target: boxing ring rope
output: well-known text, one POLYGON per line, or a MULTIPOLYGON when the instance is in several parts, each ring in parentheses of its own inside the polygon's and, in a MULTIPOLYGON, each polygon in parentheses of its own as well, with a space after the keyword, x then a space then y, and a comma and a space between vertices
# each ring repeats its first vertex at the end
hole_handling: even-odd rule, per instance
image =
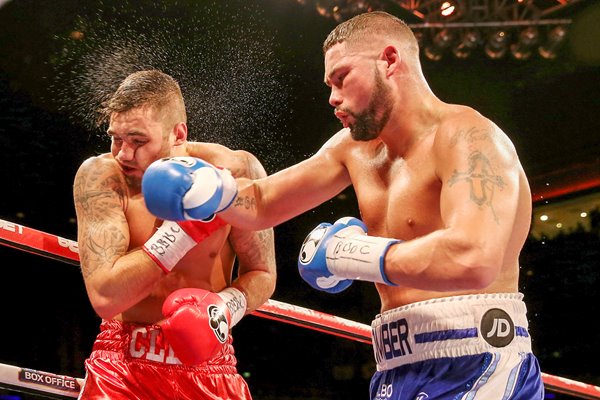
MULTIPOLYGON (((274 300, 269 300, 251 314, 256 316, 314 330, 371 345, 371 329, 368 325, 310 309, 274 300)), ((0 244, 74 265, 79 265, 79 255, 77 242, 8 221, 0 219, 0 244)), ((58 397, 77 397, 83 383, 82 379, 14 366, 0 363, 0 387, 16 390, 23 390, 58 397)), ((542 378, 545 386, 548 390, 584 399, 600 399, 600 387, 565 378, 542 373, 542 378)))

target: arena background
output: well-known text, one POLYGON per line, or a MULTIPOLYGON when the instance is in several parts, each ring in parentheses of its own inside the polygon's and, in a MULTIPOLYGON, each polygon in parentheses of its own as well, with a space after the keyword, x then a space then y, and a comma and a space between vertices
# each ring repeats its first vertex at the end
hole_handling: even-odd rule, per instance
MULTIPOLYGON (((190 115, 190 131, 195 140, 212 141, 255 153, 270 174, 312 155, 340 126, 327 103, 329 91, 323 83, 322 41, 337 21, 319 12, 314 1, 265 0, 133 2, 56 0, 51 2, 27 0, 0 1, 0 181, 0 219, 76 240, 76 225, 71 189, 75 172, 83 159, 108 150, 109 142, 94 122, 94 109, 125 75, 140 68, 160 68, 180 80, 190 115)), ((513 140, 532 185, 535 216, 531 235, 522 255, 521 291, 526 295, 534 349, 544 372, 600 385, 598 311, 600 275, 600 66, 599 43, 600 2, 587 0, 565 7, 552 17, 572 20, 568 39, 554 60, 535 55, 524 61, 509 56, 492 61, 480 47, 464 60, 447 55, 440 61, 423 60, 425 74, 434 92, 444 101, 470 105, 497 122, 513 140), (538 217, 547 211, 565 219, 561 228, 541 223, 538 217)), ((79 268, 0 246, 2 323, 0 346, 0 362, 83 378, 83 361, 90 351, 99 323, 87 299, 79 268)), ((249 316, 233 330, 240 370, 248 380, 255 399, 365 399, 368 395, 368 381, 374 367, 371 346, 249 316)), ((347 215, 358 215, 353 191, 349 189, 335 199, 275 229, 279 279, 274 299, 369 323, 380 307, 373 285, 359 281, 342 294, 332 295, 311 290, 296 273, 297 252, 307 232, 316 224, 347 215)), ((413 24, 414 17, 391 1, 376 2, 413 24)), ((0 389, 0 399, 28 397, 0 389)), ((540 7, 556 7, 569 1, 539 1, 540 7)), ((547 398, 570 399, 567 395, 549 393, 547 398)))

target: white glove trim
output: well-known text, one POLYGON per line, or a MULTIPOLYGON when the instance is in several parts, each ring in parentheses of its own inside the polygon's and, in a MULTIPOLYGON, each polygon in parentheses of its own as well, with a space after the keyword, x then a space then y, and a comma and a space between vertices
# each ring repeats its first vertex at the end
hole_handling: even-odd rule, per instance
POLYGON ((221 174, 213 167, 208 166, 199 168, 192 173, 193 183, 189 189, 185 194, 182 202, 184 210, 192 209, 203 205, 212 199, 221 188, 222 182, 221 174))
POLYGON ((222 180, 222 196, 218 206, 216 212, 222 211, 228 208, 232 203, 238 193, 238 188, 236 180, 228 169, 221 169, 217 171, 219 172, 222 180))
POLYGON ((165 273, 169 273, 187 252, 193 248, 197 244, 195 240, 186 233, 176 222, 170 221, 164 221, 163 223, 144 245, 142 248, 156 263, 165 273))
POLYGON ((389 247, 400 240, 394 239, 370 236, 366 235, 360 227, 356 226, 351 226, 341 230, 332 237, 327 245, 326 254, 326 261, 328 269, 336 278, 341 278, 374 282, 395 286, 386 276, 384 270, 384 265, 385 255, 389 247))
POLYGON ((231 320, 229 325, 230 329, 238 323, 244 316, 246 312, 247 308, 247 300, 244 294, 240 290, 233 287, 229 287, 216 294, 222 298, 230 312, 231 320))

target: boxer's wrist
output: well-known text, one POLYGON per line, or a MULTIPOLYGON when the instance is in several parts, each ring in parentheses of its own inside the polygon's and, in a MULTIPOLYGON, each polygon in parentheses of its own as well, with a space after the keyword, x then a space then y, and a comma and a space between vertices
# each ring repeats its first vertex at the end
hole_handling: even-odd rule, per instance
POLYGON ((326 257, 327 267, 330 272, 337 277, 341 278, 374 282, 395 286, 387 277, 384 271, 384 262, 386 254, 390 246, 399 242, 400 240, 380 237, 370 236, 360 233, 360 230, 354 227, 350 227, 345 230, 352 230, 356 229, 357 233, 342 237, 334 236, 327 246, 326 257))
POLYGON ((187 252, 193 248, 197 244, 195 240, 184 231, 176 222, 170 221, 165 221, 142 247, 142 248, 165 273, 169 273, 187 252))
POLYGON ((216 294, 224 301, 230 313, 231 319, 229 322, 229 327, 231 328, 237 324, 244 316, 246 312, 247 308, 247 301, 246 297, 243 292, 236 288, 232 287, 229 287, 216 294))
POLYGON ((223 192, 221 200, 217 208, 216 213, 223 211, 229 208, 235 199, 238 193, 238 187, 236 179, 232 175, 231 171, 225 168, 217 167, 220 172, 220 176, 222 180, 222 188, 223 192))

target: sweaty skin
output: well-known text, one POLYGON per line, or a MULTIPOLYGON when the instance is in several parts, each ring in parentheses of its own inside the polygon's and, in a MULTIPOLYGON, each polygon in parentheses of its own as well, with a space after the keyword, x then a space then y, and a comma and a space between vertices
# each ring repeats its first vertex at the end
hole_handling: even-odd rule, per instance
POLYGON ((91 303, 101 318, 148 324, 155 323, 163 318, 161 311, 162 305, 167 296, 176 289, 187 287, 200 288, 217 292, 232 284, 233 269, 236 253, 239 263, 238 277, 233 284, 248 296, 248 313, 270 298, 275 286, 275 272, 272 230, 252 232, 224 226, 197 245, 181 259, 171 273, 165 274, 141 248, 161 223, 146 209, 141 190, 141 180, 144 170, 156 159, 168 156, 194 156, 231 170, 234 177, 265 177, 264 169, 251 154, 241 151, 233 151, 217 144, 186 142, 187 130, 184 124, 178 124, 173 133, 164 134, 163 115, 151 109, 140 108, 112 116, 108 132, 112 139, 111 152, 90 158, 83 163, 77 173, 74 184, 74 196, 78 220, 78 237, 83 276, 91 303))
POLYGON ((518 288, 519 254, 529 231, 531 212, 531 196, 527 180, 512 143, 497 125, 469 107, 444 103, 434 95, 427 84, 413 55, 394 39, 376 37, 366 46, 349 46, 344 42, 336 44, 325 53, 325 83, 331 87, 330 103, 344 126, 312 157, 266 178, 255 180, 239 179, 240 191, 232 207, 221 213, 223 218, 235 226, 258 229, 277 225, 317 206, 352 185, 357 195, 360 217, 367 226, 369 235, 399 239, 403 242, 391 246, 385 257, 385 274, 396 286, 377 284, 383 311, 427 299, 475 293, 516 292, 518 288))

